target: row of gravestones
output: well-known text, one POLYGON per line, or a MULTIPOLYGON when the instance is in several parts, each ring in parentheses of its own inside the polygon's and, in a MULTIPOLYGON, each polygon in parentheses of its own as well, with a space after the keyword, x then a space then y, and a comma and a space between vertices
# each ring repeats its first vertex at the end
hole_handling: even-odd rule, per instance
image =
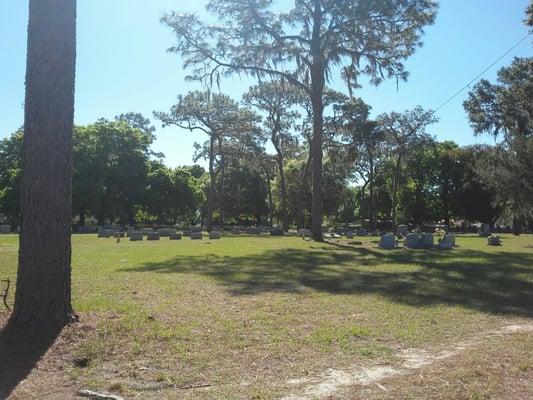
MULTIPOLYGON (((434 244, 434 235, 431 233, 424 233, 420 234, 410 233, 405 236, 403 244, 404 248, 415 249, 429 249, 436 248, 446 250, 453 249, 456 245, 456 237, 452 234, 446 234, 438 240, 438 243, 434 244)), ((398 241, 396 236, 392 232, 382 236, 379 246, 383 249, 393 249, 398 248, 398 241)), ((492 235, 488 237, 488 246, 500 246, 502 243, 500 237, 492 235)))
MULTIPOLYGON (((434 241, 434 234, 430 233, 414 234, 416 233, 408 233, 405 237, 403 244, 404 248, 415 249, 430 249, 434 248, 445 249, 453 249, 456 245, 455 235, 449 234, 444 235, 443 237, 439 239, 436 245, 434 241)), ((379 247, 383 249, 393 249, 398 248, 398 240, 395 234, 389 233, 382 236, 379 247)))
POLYGON ((13 230, 11 229, 11 225, 0 225, 0 234, 3 234, 20 233, 20 227, 18 226, 13 230))

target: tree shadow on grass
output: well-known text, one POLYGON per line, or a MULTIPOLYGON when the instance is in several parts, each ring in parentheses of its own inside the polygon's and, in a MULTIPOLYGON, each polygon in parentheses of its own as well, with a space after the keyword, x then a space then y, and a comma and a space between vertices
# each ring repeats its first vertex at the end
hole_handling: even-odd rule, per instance
POLYGON ((45 333, 43 332, 38 335, 29 335, 23 332, 13 329, 8 326, 4 326, 0 331, 0 399, 6 399, 21 382, 26 379, 40 359, 52 345, 59 334, 59 331, 45 333))
POLYGON ((152 263, 121 270, 125 272, 149 272, 175 274, 194 274, 208 276, 223 284, 232 295, 240 296, 273 291, 298 292, 313 290, 336 294, 378 294, 395 302, 417 306, 448 305, 458 305, 488 313, 533 316, 533 253, 489 253, 467 249, 456 249, 452 251, 425 250, 415 251, 401 250, 388 252, 376 249, 343 245, 339 247, 329 246, 313 247, 309 250, 295 249, 270 250, 260 254, 240 257, 212 255, 177 257, 158 263, 152 263))

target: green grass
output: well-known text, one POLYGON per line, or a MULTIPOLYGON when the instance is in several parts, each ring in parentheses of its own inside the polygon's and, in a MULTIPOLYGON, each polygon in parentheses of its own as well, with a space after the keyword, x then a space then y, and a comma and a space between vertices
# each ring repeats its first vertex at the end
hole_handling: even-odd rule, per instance
MULTIPOLYGON (((322 372, 329 367, 339 368, 354 363, 369 364, 379 362, 393 363, 396 350, 409 347, 433 349, 509 323, 529 319, 533 316, 533 236, 503 236, 503 247, 486 247, 486 239, 461 235, 457 240, 459 247, 450 251, 426 250, 379 250, 371 240, 356 246, 345 240, 329 244, 319 244, 293 237, 225 237, 219 241, 183 241, 133 242, 76 235, 73 239, 73 302, 82 320, 93 324, 71 348, 72 358, 85 357, 90 361, 84 369, 69 363, 61 374, 69 377, 75 385, 109 389, 110 382, 129 395, 141 392, 145 386, 156 385, 157 391, 143 392, 141 398, 172 398, 176 387, 210 384, 202 398, 269 398, 285 392, 285 380, 322 372)), ((17 236, 0 236, 0 279, 16 278, 17 236)), ((180 398, 195 395, 180 392, 180 398)))

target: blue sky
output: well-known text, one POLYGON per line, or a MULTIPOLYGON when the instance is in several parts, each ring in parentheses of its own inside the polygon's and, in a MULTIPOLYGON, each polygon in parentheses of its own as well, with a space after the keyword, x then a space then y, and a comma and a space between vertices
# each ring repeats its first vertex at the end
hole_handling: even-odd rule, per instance
MULTIPOLYGON (((75 123, 80 124, 90 123, 101 117, 111 118, 123 112, 136 111, 150 117, 154 110, 166 111, 174 102, 177 94, 183 94, 196 87, 184 80, 186 74, 181 67, 182 62, 176 55, 168 54, 165 50, 174 43, 170 30, 159 23, 159 19, 166 11, 203 12, 205 0, 78 0, 78 49, 75 123)), ((387 82, 377 87, 366 85, 357 94, 373 107, 373 114, 395 110, 401 111, 419 105, 429 108, 437 107, 526 34, 528 30, 522 23, 528 0, 442 0, 435 25, 427 28, 423 47, 405 63, 411 75, 407 83, 400 83, 398 90, 395 82, 387 82)), ((23 119, 24 78, 26 45, 27 0, 0 0, 0 137, 7 136, 21 126, 23 119)), ((441 140, 450 139, 462 144, 485 142, 489 138, 474 138, 461 104, 468 92, 464 92, 439 112, 440 122, 430 128, 430 132, 441 140)), ((193 134, 173 128, 163 128, 157 123, 157 139, 154 148, 165 153, 167 164, 174 166, 192 163, 193 142, 205 140, 200 134, 193 134)), ((513 56, 533 56, 532 39, 522 44, 483 77, 493 80, 499 67, 510 64, 513 56)), ((222 83, 222 91, 236 97, 246 90, 251 81, 235 78, 222 83)), ((341 81, 334 81, 336 89, 343 89, 341 81)), ((292 0, 280 0, 289 4, 292 0)))

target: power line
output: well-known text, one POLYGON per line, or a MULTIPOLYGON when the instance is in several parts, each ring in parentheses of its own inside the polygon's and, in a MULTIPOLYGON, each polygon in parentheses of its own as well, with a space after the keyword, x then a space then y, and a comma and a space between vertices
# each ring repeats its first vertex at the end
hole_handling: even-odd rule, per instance
POLYGON ((515 44, 497 59, 493 62, 464 86, 444 102, 440 106, 435 109, 434 114, 435 114, 454 99, 465 90, 470 87, 470 85, 479 79, 483 75, 493 67, 500 61, 510 53, 524 42, 533 32, 530 32, 526 35, 515 44))

